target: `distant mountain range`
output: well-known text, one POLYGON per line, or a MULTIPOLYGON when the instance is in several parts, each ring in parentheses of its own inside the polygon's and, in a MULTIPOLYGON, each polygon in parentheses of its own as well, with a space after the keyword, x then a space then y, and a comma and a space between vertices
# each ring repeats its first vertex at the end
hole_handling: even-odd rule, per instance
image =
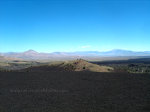
POLYGON ((126 50, 115 49, 115 50, 108 51, 104 52, 94 51, 85 51, 69 52, 61 52, 45 53, 40 53, 33 50, 29 50, 24 52, 16 52, 0 53, 1 58, 3 55, 3 57, 19 59, 32 60, 44 60, 46 59, 51 60, 70 59, 74 59, 86 57, 110 57, 127 56, 150 56, 150 51, 138 52, 126 50))

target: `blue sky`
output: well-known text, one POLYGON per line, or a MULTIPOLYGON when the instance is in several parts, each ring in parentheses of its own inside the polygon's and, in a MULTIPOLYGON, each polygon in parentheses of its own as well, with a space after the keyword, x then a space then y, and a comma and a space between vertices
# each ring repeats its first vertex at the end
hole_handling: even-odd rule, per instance
POLYGON ((150 0, 0 0, 0 52, 6 52, 15 51, 19 52, 21 51, 25 51, 29 49, 33 49, 40 52, 68 51, 104 51, 114 49, 123 49, 139 51, 150 51, 150 0))

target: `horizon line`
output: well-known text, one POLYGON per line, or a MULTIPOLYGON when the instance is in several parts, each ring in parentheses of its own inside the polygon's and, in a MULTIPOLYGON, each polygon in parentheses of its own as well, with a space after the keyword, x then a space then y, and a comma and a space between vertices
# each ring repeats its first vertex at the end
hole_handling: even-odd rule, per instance
POLYGON ((53 53, 58 52, 63 53, 63 52, 65 53, 69 52, 67 53, 72 52, 72 53, 77 52, 106 52, 118 50, 126 51, 139 52, 145 52, 150 51, 150 50, 146 50, 140 51, 142 50, 138 51, 136 50, 122 49, 118 49, 104 50, 85 50, 79 51, 81 50, 75 51, 54 51, 48 52, 35 50, 33 49, 28 49, 30 50, 19 51, 15 51, 1 52, 0 50, 0 53, 22 53, 30 51, 33 51, 39 53, 53 53))

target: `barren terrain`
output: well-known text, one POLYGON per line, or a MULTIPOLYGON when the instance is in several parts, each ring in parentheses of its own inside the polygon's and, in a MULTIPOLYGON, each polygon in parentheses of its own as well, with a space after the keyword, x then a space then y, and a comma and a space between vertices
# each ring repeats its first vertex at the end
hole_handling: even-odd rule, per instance
POLYGON ((150 110, 150 74, 138 74, 116 73, 106 73, 84 72, 27 72, 0 72, 0 112, 149 112, 150 110))

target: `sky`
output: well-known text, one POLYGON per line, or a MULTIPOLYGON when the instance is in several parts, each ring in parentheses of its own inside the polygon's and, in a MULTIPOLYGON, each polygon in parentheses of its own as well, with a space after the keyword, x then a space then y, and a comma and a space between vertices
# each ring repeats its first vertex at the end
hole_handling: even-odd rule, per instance
POLYGON ((26 50, 31 49, 35 50, 39 52, 55 52, 59 51, 63 52, 84 51, 106 51, 114 49, 121 49, 137 51, 150 51, 150 0, 0 0, 0 52, 21 52, 26 50))

